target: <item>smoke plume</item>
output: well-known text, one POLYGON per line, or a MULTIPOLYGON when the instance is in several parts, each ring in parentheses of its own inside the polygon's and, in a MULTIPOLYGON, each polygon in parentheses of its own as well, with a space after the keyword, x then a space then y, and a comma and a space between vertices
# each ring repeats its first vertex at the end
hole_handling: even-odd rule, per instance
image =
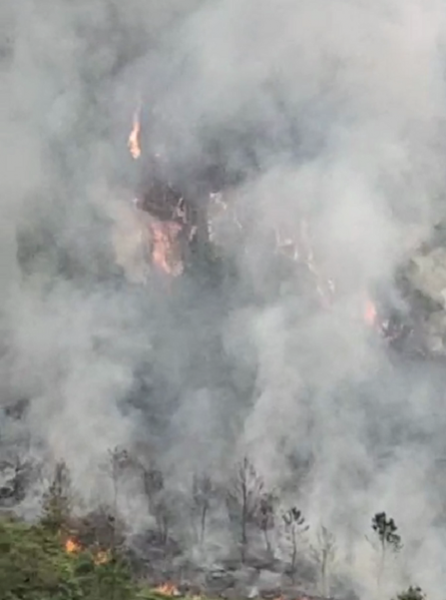
MULTIPOLYGON (((49 463, 63 457, 86 504, 107 499, 110 482, 103 465, 111 447, 148 448, 166 473, 171 487, 184 490, 193 473, 210 472, 224 482, 235 462, 248 453, 267 485, 282 491, 283 502, 297 502, 314 528, 323 523, 335 533, 340 551, 339 572, 362 594, 374 586, 367 534, 372 514, 383 509, 396 518, 405 545, 386 594, 414 582, 439 599, 446 583, 441 566, 446 550, 441 459, 446 451, 443 433, 444 374, 438 364, 390 355, 388 345, 363 322, 363 304, 378 288, 404 311, 406 307, 394 283, 396 270, 443 216, 445 107, 444 53, 445 5, 439 0, 337 0, 329 3, 318 0, 111 1, 11 0, 1 6, 0 87, 4 101, 0 110, 0 201, 1 437, 5 453, 23 448, 49 463), (187 275, 168 284, 146 276, 134 252, 140 229, 130 208, 143 160, 133 162, 126 145, 134 111, 141 106, 144 152, 159 155, 167 178, 183 185, 201 207, 208 198, 196 175, 218 159, 230 184, 224 191, 237 211, 243 234, 230 232, 238 226, 222 222, 218 237, 221 255, 233 264, 235 273, 215 288, 187 275), (314 258, 313 282, 297 286, 294 275, 274 270, 274 230, 283 239, 296 237, 314 258), (29 403, 20 420, 13 419, 8 408, 23 399, 29 403), (296 464, 307 465, 303 483, 296 479, 296 464), (123 264, 134 276, 123 277, 123 264)), ((121 496, 136 529, 144 524, 143 507, 130 483, 121 496)), ((24 500, 25 511, 39 511, 34 494, 24 500)), ((215 539, 224 539, 216 526, 215 539)))

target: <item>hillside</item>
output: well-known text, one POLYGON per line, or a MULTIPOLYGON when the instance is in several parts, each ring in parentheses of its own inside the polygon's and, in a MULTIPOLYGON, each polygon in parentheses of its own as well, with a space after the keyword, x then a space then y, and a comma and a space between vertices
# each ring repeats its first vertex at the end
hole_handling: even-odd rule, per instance
MULTIPOLYGON (((173 597, 197 600, 204 597, 191 590, 187 591, 176 588, 173 584, 167 584, 154 588, 136 576, 132 571, 129 562, 117 553, 104 556, 98 561, 98 553, 90 548, 82 548, 60 531, 56 533, 43 524, 30 525, 19 521, 12 517, 0 517, 0 586, 2 600, 83 600, 166 600, 173 597)), ((399 595, 397 600, 424 600, 421 591, 412 588, 407 592, 399 595)), ((294 596, 295 600, 312 600, 307 594, 300 596, 294 596)))

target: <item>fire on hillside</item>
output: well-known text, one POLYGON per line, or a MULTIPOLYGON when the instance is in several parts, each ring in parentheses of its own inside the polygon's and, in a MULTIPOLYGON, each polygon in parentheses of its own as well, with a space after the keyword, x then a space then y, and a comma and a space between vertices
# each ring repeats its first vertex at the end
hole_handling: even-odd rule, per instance
MULTIPOLYGON (((84 551, 89 549, 83 547, 80 542, 73 537, 68 537, 65 542, 64 546, 65 550, 68 554, 77 554, 84 551)), ((110 554, 109 551, 98 549, 94 549, 92 552, 93 556, 93 560, 96 565, 100 565, 109 562, 110 558, 110 554)))
MULTIPOLYGON (((142 178, 144 182, 134 199, 133 206, 140 233, 139 237, 144 253, 148 258, 148 268, 171 278, 175 278, 183 274, 185 269, 185 257, 189 244, 197 238, 199 226, 204 224, 206 231, 201 237, 215 242, 215 222, 223 217, 228 219, 238 233, 244 233, 246 225, 237 213, 237 208, 230 200, 226 188, 211 192, 199 206, 201 211, 206 213, 200 222, 197 213, 197 205, 159 175, 155 166, 151 173, 144 173, 142 178)), ((272 252, 295 264, 303 267, 308 274, 319 305, 324 310, 330 310, 336 299, 336 283, 318 263, 311 239, 311 230, 308 219, 302 216, 295 229, 295 233, 288 231, 286 235, 280 228, 272 226, 275 242, 272 252)), ((400 334, 394 330, 392 323, 381 314, 370 295, 366 295, 362 311, 362 318, 366 327, 391 341, 400 334)), ((137 107, 133 114, 132 125, 127 144, 131 157, 141 165, 145 158, 142 145, 141 107, 137 107)))

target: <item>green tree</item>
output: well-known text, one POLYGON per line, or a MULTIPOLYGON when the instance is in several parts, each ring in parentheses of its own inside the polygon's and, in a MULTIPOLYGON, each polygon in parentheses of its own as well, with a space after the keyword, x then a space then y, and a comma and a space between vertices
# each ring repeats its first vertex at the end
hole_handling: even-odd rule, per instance
POLYGON ((31 526, 11 520, 1 520, 0 525, 0 589, 5 600, 46 600, 50 598, 57 600, 77 600, 81 598, 80 590, 73 576, 73 565, 70 557, 64 553, 56 536, 41 526, 31 526))
POLYGON ((43 512, 41 523, 49 529, 56 532, 67 526, 71 514, 72 502, 72 491, 70 474, 67 465, 63 460, 56 464, 52 480, 43 498, 42 512, 43 512))
POLYGON ((74 575, 81 593, 82 600, 131 600, 135 595, 135 586, 132 581, 131 574, 128 565, 120 558, 112 556, 110 560, 101 564, 97 564, 90 553, 86 552, 80 554, 75 564, 74 575))
POLYGON ((96 556, 87 549, 78 552, 66 553, 62 541, 62 536, 42 525, 31 525, 12 519, 2 518, 0 523, 0 597, 4 600, 69 600, 135 600, 137 589, 132 579, 130 570, 126 562, 121 557, 113 556, 99 564, 96 556))

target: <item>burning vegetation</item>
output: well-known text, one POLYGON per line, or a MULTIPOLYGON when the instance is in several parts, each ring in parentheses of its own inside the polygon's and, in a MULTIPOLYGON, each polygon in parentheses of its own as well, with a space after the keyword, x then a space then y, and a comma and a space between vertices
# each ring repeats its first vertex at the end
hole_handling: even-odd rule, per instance
MULTIPOLYGON (((228 192, 220 178, 218 182, 222 187, 216 191, 207 193, 205 198, 189 199, 174 187, 163 179, 157 171, 155 156, 147 160, 147 171, 142 167, 142 180, 133 206, 140 215, 139 221, 146 234, 140 236, 140 243, 147 251, 148 261, 156 271, 171 277, 177 277, 184 273, 190 246, 201 239, 218 245, 218 223, 222 220, 241 237, 249 230, 249 223, 238 215, 237 204, 228 192), (149 215, 146 221, 142 214, 149 215)), ((271 226, 275 241, 271 251, 295 266, 295 278, 301 277, 300 270, 305 269, 321 308, 328 311, 336 301, 336 283, 318 264, 311 239, 311 229, 307 218, 302 218, 295 228, 294 232, 283 233, 280 227, 271 226)), ((142 110, 136 109, 133 118, 133 124, 128 140, 129 152, 134 160, 142 159, 140 164, 144 165, 145 157, 141 147, 142 126, 140 116, 142 110)), ((381 323, 383 319, 378 313, 375 303, 371 298, 367 298, 364 305, 363 318, 366 326, 380 333, 385 333, 381 323)))
MULTIPOLYGON (((392 479, 396 444, 409 443, 400 456, 420 456, 418 443, 429 435, 417 406, 411 418, 399 413, 401 405, 375 401, 380 394, 411 396, 402 359, 397 380, 386 365, 403 351, 429 358, 446 355, 445 283, 441 273, 446 254, 439 248, 414 252, 401 283, 389 268, 374 264, 385 260, 388 240, 377 241, 388 212, 372 205, 376 188, 399 186, 381 164, 376 165, 378 185, 363 165, 383 147, 401 157, 418 144, 408 143, 400 153, 394 139, 381 138, 357 159, 349 146, 364 134, 347 128, 363 114, 363 96, 324 139, 323 113, 339 112, 351 96, 345 89, 333 100, 314 101, 280 89, 281 70, 289 60, 275 64, 258 88, 259 106, 250 94, 231 112, 232 82, 216 85, 215 112, 192 103, 196 121, 189 131, 183 110, 163 107, 163 90, 153 111, 161 123, 152 126, 159 135, 150 143, 143 101, 124 115, 129 129, 119 139, 131 167, 120 161, 125 183, 118 192, 110 176, 111 195, 126 199, 116 209, 113 243, 117 258, 114 264, 101 226, 90 225, 90 214, 78 225, 58 223, 79 215, 70 205, 54 212, 54 228, 44 210, 42 234, 27 212, 18 244, 19 275, 5 311, 4 386, 12 401, 1 413, 21 454, 4 461, 5 482, 0 488, 0 507, 25 511, 48 477, 39 524, 25 529, 33 541, 0 563, 10 600, 24 600, 23 583, 13 575, 32 565, 43 570, 42 581, 53 586, 42 599, 136 600, 142 580, 149 600, 161 596, 303 600, 302 588, 324 597, 351 595, 343 575, 354 570, 357 532, 363 542, 361 505, 369 505, 367 495, 392 479), (348 140, 338 164, 335 150, 345 128, 348 140), (351 482, 360 500, 342 501, 351 482), (79 488, 73 491, 70 470, 58 453, 69 460, 79 488), (387 477, 374 476, 375 465, 384 465, 387 477), (340 444, 331 442, 334 432, 344 435, 340 444), (347 567, 334 570, 340 554, 347 567), (386 291, 374 289, 388 276, 386 291), (339 521, 347 529, 336 539, 339 521), (229 107, 217 106, 220 95, 229 107), (384 373, 371 373, 385 363, 384 373), (54 459, 54 474, 46 471, 54 459)), ((402 548, 398 526, 385 512, 378 512, 372 520, 370 572, 378 562, 377 597, 386 581, 388 557, 397 558, 402 548)), ((81 154, 80 165, 89 163, 74 129, 67 139, 48 142, 58 164, 54 196, 62 189, 83 189, 83 172, 70 179, 73 155, 81 154)), ((165 102, 180 106, 181 94, 206 61, 182 53, 165 61, 186 73, 153 78, 153 97, 169 78, 175 92, 165 102)), ((331 92, 338 80, 356 82, 356 76, 344 78, 344 43, 325 74, 313 78, 331 92)), ((6 520, 0 546, 9 550, 25 530, 6 520)), ((410 137, 419 115, 400 126, 393 129, 410 137)), ((405 599, 420 600, 422 591, 411 586, 405 599)), ((427 452, 420 457, 421 472, 432 458, 427 452)), ((63 83, 48 88, 63 91, 69 79, 64 72, 63 83)), ((86 61, 88 88, 95 80, 86 61)), ((437 411, 435 390, 428 418, 437 411)), ((367 62, 371 72, 377 61, 373 53, 367 62)), ((246 53, 244 40, 234 55, 246 53)), ((109 62, 96 55, 93 65, 109 62)), ((359 35, 373 45, 374 35, 359 35)), ((395 103, 396 84, 387 107, 395 103)), ((418 538, 409 548, 423 548, 418 538)))
POLYGON ((140 158, 141 155, 140 138, 141 127, 139 114, 139 110, 136 110, 133 117, 133 127, 129 136, 128 143, 128 147, 132 158, 136 160, 140 158))
MULTIPOLYGON (((147 223, 148 231, 150 261, 156 270, 170 276, 175 277, 183 273, 185 244, 192 241, 196 233, 197 226, 193 218, 193 208, 178 191, 162 180, 156 172, 150 169, 148 174, 143 174, 143 183, 134 203, 137 210, 146 212, 150 216, 147 223)), ((135 111, 133 126, 128 142, 129 151, 133 159, 144 159, 141 148, 141 125, 139 117, 139 111, 135 111)))
MULTIPOLYGON (((229 467, 224 483, 211 472, 190 473, 189 488, 185 483, 180 490, 169 488, 169 476, 157 462, 155 452, 142 456, 136 448, 114 450, 110 454, 114 502, 82 520, 72 517, 69 471, 64 463, 58 464, 44 500, 43 525, 63 538, 64 552, 75 561, 87 554, 95 568, 114 568, 117 555, 128 551, 137 572, 143 571, 144 575, 153 584, 152 593, 173 597, 184 595, 183 580, 197 578, 205 594, 224 596, 229 591, 243 598, 252 596, 252 592, 236 580, 229 568, 208 572, 204 583, 197 575, 195 564, 188 571, 179 559, 186 547, 194 547, 200 562, 212 544, 211 528, 217 519, 225 519, 224 534, 231 559, 241 571, 256 568, 260 558, 262 569, 276 582, 272 589, 263 589, 256 579, 252 587, 260 586, 255 595, 283 600, 297 600, 304 597, 299 591, 303 583, 300 574, 309 568, 313 573, 314 589, 327 598, 332 592, 332 569, 337 548, 334 533, 324 527, 310 540, 311 527, 300 508, 298 495, 295 503, 283 502, 279 491, 268 486, 256 467, 255 458, 247 455, 229 467), (143 496, 150 526, 139 539, 126 538, 124 519, 121 514, 122 481, 134 481, 139 494, 143 496), (155 586, 160 572, 174 571, 174 576, 155 586), (68 537, 61 532, 74 530, 68 537)), ((250 233, 252 212, 244 207, 229 184, 209 185, 202 197, 192 198, 169 180, 144 152, 139 108, 134 115, 128 146, 130 154, 143 172, 134 201, 126 216, 128 223, 124 242, 139 247, 145 267, 134 280, 144 285, 148 281, 147 272, 160 274, 168 281, 188 276, 188 268, 198 246, 219 245, 228 231, 236 244, 250 233)), ((304 298, 311 298, 309 313, 334 314, 341 289, 318 251, 309 216, 303 214, 296 223, 266 224, 271 271, 275 276, 285 264, 286 278, 294 283, 304 298)), ((366 331, 380 336, 388 343, 398 342, 411 333, 411 329, 366 290, 358 304, 357 314, 366 331)), ((24 466, 18 461, 15 466, 14 483, 8 495, 16 500, 23 497, 24 466)), ((310 465, 302 461, 292 467, 295 478, 308 476, 310 465)), ((380 538, 380 552, 387 541, 380 538)))
POLYGON ((178 597, 182 595, 176 585, 172 583, 167 582, 165 583, 155 587, 154 591, 164 596, 178 597))
POLYGON ((65 549, 68 554, 76 553, 81 551, 82 549, 81 545, 75 540, 72 538, 68 538, 65 543, 65 549))
POLYGON ((74 538, 70 537, 66 539, 64 546, 67 554, 76 554, 88 551, 92 554, 94 563, 98 565, 104 564, 110 561, 110 552, 107 550, 101 550, 95 547, 93 548, 87 548, 81 545, 81 543, 74 538))
MULTIPOLYGON (((121 578, 126 559, 138 572, 147 559, 145 553, 151 556, 149 568, 145 567, 144 574, 150 593, 155 596, 197 598, 224 596, 228 592, 227 582, 211 570, 206 581, 193 583, 193 571, 185 571, 182 565, 176 571, 174 564, 178 551, 173 544, 173 527, 178 516, 172 509, 179 499, 166 494, 164 474, 158 469, 143 468, 137 456, 126 450, 117 448, 110 452, 111 469, 114 475, 116 498, 119 497, 120 481, 133 471, 141 476, 141 484, 147 496, 149 510, 156 518, 158 534, 145 542, 146 549, 139 553, 131 550, 121 535, 118 504, 82 518, 73 516, 70 510, 72 493, 69 472, 63 462, 57 465, 46 495, 39 531, 44 531, 46 535, 54 535, 54 544, 74 561, 89 561, 94 569, 109 569, 121 578), (159 574, 167 568, 174 575, 159 584, 159 574)), ((262 598, 281 598, 285 600, 301 600, 314 598, 301 592, 299 573, 306 563, 305 555, 314 556, 318 591, 326 598, 331 594, 333 568, 338 548, 334 534, 324 527, 319 529, 311 544, 308 537, 312 527, 298 507, 282 505, 278 493, 266 485, 250 458, 246 457, 233 466, 231 479, 226 489, 221 489, 210 475, 195 476, 191 482, 189 506, 195 507, 190 513, 190 531, 199 532, 196 542, 201 551, 205 551, 209 540, 208 523, 216 508, 226 507, 231 532, 239 554, 239 567, 250 569, 255 562, 254 548, 261 538, 264 547, 263 568, 273 567, 277 571, 279 564, 283 570, 274 587, 259 588, 255 596, 262 598), (283 547, 285 554, 278 562, 278 548, 283 547)), ((381 511, 372 518, 373 544, 379 559, 378 586, 383 582, 388 551, 399 552, 402 546, 398 528, 394 520, 381 511)), ((233 591, 241 598, 252 597, 245 588, 236 586, 233 591)), ((120 585, 118 578, 112 585, 120 585)), ((0 518, 0 533, 3 525, 0 518)))

